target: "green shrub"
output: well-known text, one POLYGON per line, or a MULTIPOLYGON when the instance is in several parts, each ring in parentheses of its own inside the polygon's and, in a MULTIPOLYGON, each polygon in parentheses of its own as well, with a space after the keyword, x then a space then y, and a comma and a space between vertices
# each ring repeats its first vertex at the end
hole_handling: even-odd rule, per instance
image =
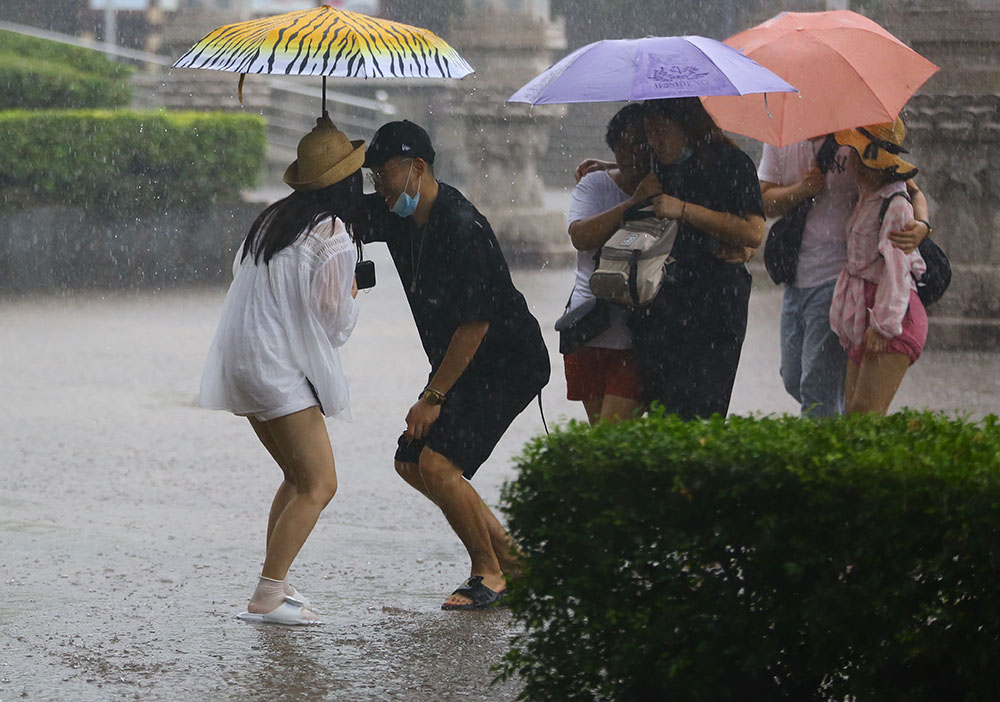
POLYGON ((131 72, 130 68, 109 60, 101 53, 93 50, 69 45, 58 42, 28 36, 17 33, 0 30, 0 55, 9 55, 22 56, 72 67, 79 71, 109 78, 127 77, 131 72))
POLYGON ((132 68, 110 61, 98 52, 0 30, 0 106, 4 109, 37 109, 114 107, 127 105, 131 99, 131 87, 128 80, 132 68))
POLYGON ((533 700, 837 700, 1000 700, 1000 445, 998 420, 991 416, 979 423, 909 412, 886 417, 858 416, 826 420, 792 417, 715 419, 689 423, 663 416, 592 429, 576 422, 530 444, 521 459, 519 477, 504 489, 512 534, 527 552, 526 571, 510 588, 513 614, 527 628, 513 643, 501 674, 523 676, 525 698, 533 700))
POLYGON ((110 80, 77 70, 69 66, 62 66, 47 62, 37 62, 30 58, 0 55, 0 104, 9 109, 86 108, 125 106, 131 100, 131 89, 127 80, 110 80))
POLYGON ((240 190, 253 184, 264 160, 265 126, 258 116, 215 113, 185 113, 110 111, 71 111, 41 112, 11 111, 0 113, 0 187, 8 208, 39 204, 79 205, 103 211, 124 214, 147 211, 182 204, 191 205, 236 198, 240 190))

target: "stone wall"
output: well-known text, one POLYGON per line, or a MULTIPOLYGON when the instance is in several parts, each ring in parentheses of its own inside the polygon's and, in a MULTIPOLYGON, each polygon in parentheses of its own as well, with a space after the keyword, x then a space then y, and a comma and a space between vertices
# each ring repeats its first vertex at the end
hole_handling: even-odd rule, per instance
POLYGON ((939 348, 996 348, 1000 342, 1000 238, 997 233, 1000 226, 1000 95, 977 96, 919 95, 912 100, 903 115, 908 127, 907 142, 913 161, 921 171, 917 178, 929 202, 930 218, 935 228, 934 238, 948 254, 954 271, 951 286, 943 298, 929 309, 931 328, 928 343, 939 348))

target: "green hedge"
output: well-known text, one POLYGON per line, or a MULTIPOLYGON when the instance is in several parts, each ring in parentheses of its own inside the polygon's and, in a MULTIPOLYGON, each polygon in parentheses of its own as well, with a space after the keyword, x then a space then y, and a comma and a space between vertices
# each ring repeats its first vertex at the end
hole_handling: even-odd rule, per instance
POLYGON ((41 112, 9 111, 0 113, 0 184, 1 206, 18 207, 39 204, 77 205, 125 214, 160 209, 178 204, 195 204, 237 198, 240 190, 254 184, 265 154, 265 125, 258 116, 215 113, 184 113, 113 111, 73 111, 41 112))
POLYGON ((128 78, 132 71, 129 67, 110 61, 98 52, 0 30, 0 105, 5 109, 41 109, 114 107, 127 105, 131 99, 131 88, 128 78))
POLYGON ((663 416, 592 429, 576 423, 530 443, 521 460, 519 477, 503 491, 512 534, 527 552, 526 573, 510 586, 513 615, 528 628, 514 640, 501 674, 522 676, 526 700, 824 700, 993 701, 1000 698, 1000 431, 995 416, 975 423, 933 414, 901 413, 887 418, 860 415, 823 421, 795 417, 714 419, 689 423, 663 416))

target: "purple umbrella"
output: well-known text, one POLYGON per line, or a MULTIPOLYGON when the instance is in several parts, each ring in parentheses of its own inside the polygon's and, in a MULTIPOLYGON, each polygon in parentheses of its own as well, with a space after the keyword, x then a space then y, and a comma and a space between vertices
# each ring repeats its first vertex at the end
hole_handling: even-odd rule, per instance
POLYGON ((576 50, 530 81, 511 96, 507 101, 540 104, 583 102, 636 101, 653 99, 775 92, 796 92, 795 88, 761 65, 721 42, 700 36, 652 37, 627 40, 601 40, 576 50))

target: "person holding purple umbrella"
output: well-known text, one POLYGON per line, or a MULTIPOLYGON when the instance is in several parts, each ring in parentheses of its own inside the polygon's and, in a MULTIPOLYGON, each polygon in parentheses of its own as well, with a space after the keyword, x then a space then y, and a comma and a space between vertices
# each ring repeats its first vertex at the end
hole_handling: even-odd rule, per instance
POLYGON ((678 220, 678 231, 661 291, 649 305, 633 312, 629 323, 646 399, 685 419, 727 414, 746 329, 751 277, 743 264, 718 254, 728 248, 759 248, 764 238, 764 211, 754 161, 726 138, 696 97, 647 101, 644 106, 644 128, 653 159, 653 171, 664 192, 651 200, 657 217, 678 220))

